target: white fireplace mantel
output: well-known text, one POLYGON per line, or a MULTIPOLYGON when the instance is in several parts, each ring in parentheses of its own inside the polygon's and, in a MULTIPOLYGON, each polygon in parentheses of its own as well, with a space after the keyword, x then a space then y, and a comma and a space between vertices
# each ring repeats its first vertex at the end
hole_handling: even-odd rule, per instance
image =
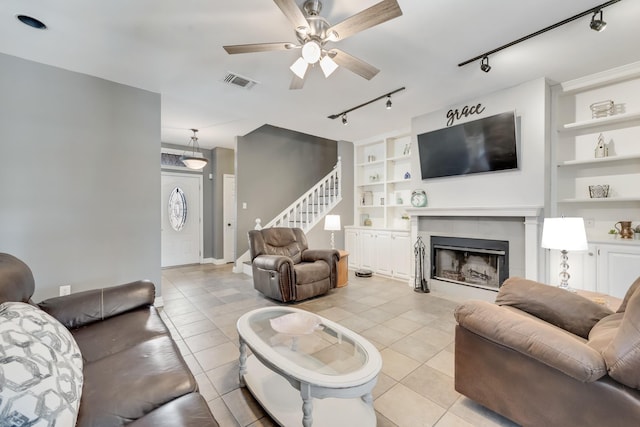
POLYGON ((543 210, 542 206, 511 206, 507 207, 457 207, 439 208, 435 207, 415 208, 410 208, 405 211, 411 216, 411 238, 414 243, 417 239, 419 228, 419 219, 422 217, 483 217, 506 218, 523 218, 524 222, 525 242, 525 278, 532 280, 540 280, 540 264, 541 252, 539 239, 542 220, 543 210))

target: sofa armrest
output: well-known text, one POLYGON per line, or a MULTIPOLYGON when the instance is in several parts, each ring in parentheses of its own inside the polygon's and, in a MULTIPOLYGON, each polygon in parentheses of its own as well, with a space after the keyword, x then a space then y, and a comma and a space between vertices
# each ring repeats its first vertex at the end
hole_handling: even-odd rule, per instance
POLYGON ((152 282, 143 280, 117 286, 80 292, 65 296, 48 299, 37 304, 40 308, 58 320, 69 329, 77 328, 91 323, 115 316, 139 307, 153 305, 155 296, 155 287, 152 282))
POLYGON ((469 301, 458 306, 455 311, 455 317, 460 326, 486 339, 530 357, 575 379, 582 382, 592 382, 604 376, 607 372, 604 360, 600 353, 583 342, 559 329, 539 321, 484 301, 469 301))
POLYGON ((319 260, 323 260, 329 264, 330 266, 337 263, 339 259, 339 251, 331 249, 307 249, 302 252, 302 261, 307 262, 313 262, 319 260))
POLYGON ((289 257, 277 255, 258 255, 252 262, 255 266, 261 269, 265 270, 280 271, 283 267, 287 267, 291 271, 293 271, 293 261, 289 257))
POLYGON ((590 331, 599 320, 613 313, 610 309, 569 291, 530 280, 516 277, 505 280, 496 298, 496 304, 512 306, 552 324, 586 339, 590 331))

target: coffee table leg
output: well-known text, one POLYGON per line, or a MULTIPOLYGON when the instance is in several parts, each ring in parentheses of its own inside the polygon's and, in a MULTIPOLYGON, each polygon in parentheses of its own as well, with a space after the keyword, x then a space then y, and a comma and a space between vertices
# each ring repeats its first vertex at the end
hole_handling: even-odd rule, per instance
POLYGON ((300 391, 303 402, 302 408, 303 412, 303 418, 302 423, 303 427, 311 427, 312 423, 312 409, 313 409, 311 393, 311 388, 309 384, 301 383, 300 386, 300 391))
POLYGON ((247 356, 247 346, 243 339, 239 337, 239 344, 240 344, 239 348, 240 352, 239 361, 239 381, 240 387, 245 387, 244 375, 246 374, 247 370, 246 364, 247 356))

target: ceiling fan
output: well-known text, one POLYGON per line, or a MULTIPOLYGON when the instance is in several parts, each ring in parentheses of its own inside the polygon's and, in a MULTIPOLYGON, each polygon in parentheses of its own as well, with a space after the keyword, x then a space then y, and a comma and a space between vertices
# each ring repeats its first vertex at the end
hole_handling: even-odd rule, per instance
POLYGON ((320 15, 322 4, 320 0, 305 0, 301 10, 294 0, 273 0, 294 26, 297 43, 285 42, 236 45, 223 46, 227 53, 234 54, 297 49, 301 49, 301 56, 290 68, 295 73, 289 89, 299 89, 303 87, 306 73, 310 66, 319 63, 326 78, 339 66, 343 67, 368 80, 374 77, 380 71, 373 66, 336 48, 326 48, 327 43, 340 41, 357 33, 402 15, 397 0, 384 0, 334 25, 330 25, 328 21, 320 15))

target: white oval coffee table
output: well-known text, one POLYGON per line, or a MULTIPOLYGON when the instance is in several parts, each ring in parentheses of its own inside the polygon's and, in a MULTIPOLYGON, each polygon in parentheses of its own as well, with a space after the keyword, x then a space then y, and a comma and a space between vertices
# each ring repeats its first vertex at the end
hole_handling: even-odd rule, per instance
POLYGON ((380 353, 369 341, 354 332, 336 323, 306 311, 290 307, 269 307, 254 310, 243 315, 237 322, 240 345, 240 385, 248 388, 256 399, 277 423, 288 427, 297 425, 310 426, 375 426, 376 419, 371 392, 376 383, 382 364, 380 353), (247 347, 251 350, 252 355, 247 356, 247 347))

